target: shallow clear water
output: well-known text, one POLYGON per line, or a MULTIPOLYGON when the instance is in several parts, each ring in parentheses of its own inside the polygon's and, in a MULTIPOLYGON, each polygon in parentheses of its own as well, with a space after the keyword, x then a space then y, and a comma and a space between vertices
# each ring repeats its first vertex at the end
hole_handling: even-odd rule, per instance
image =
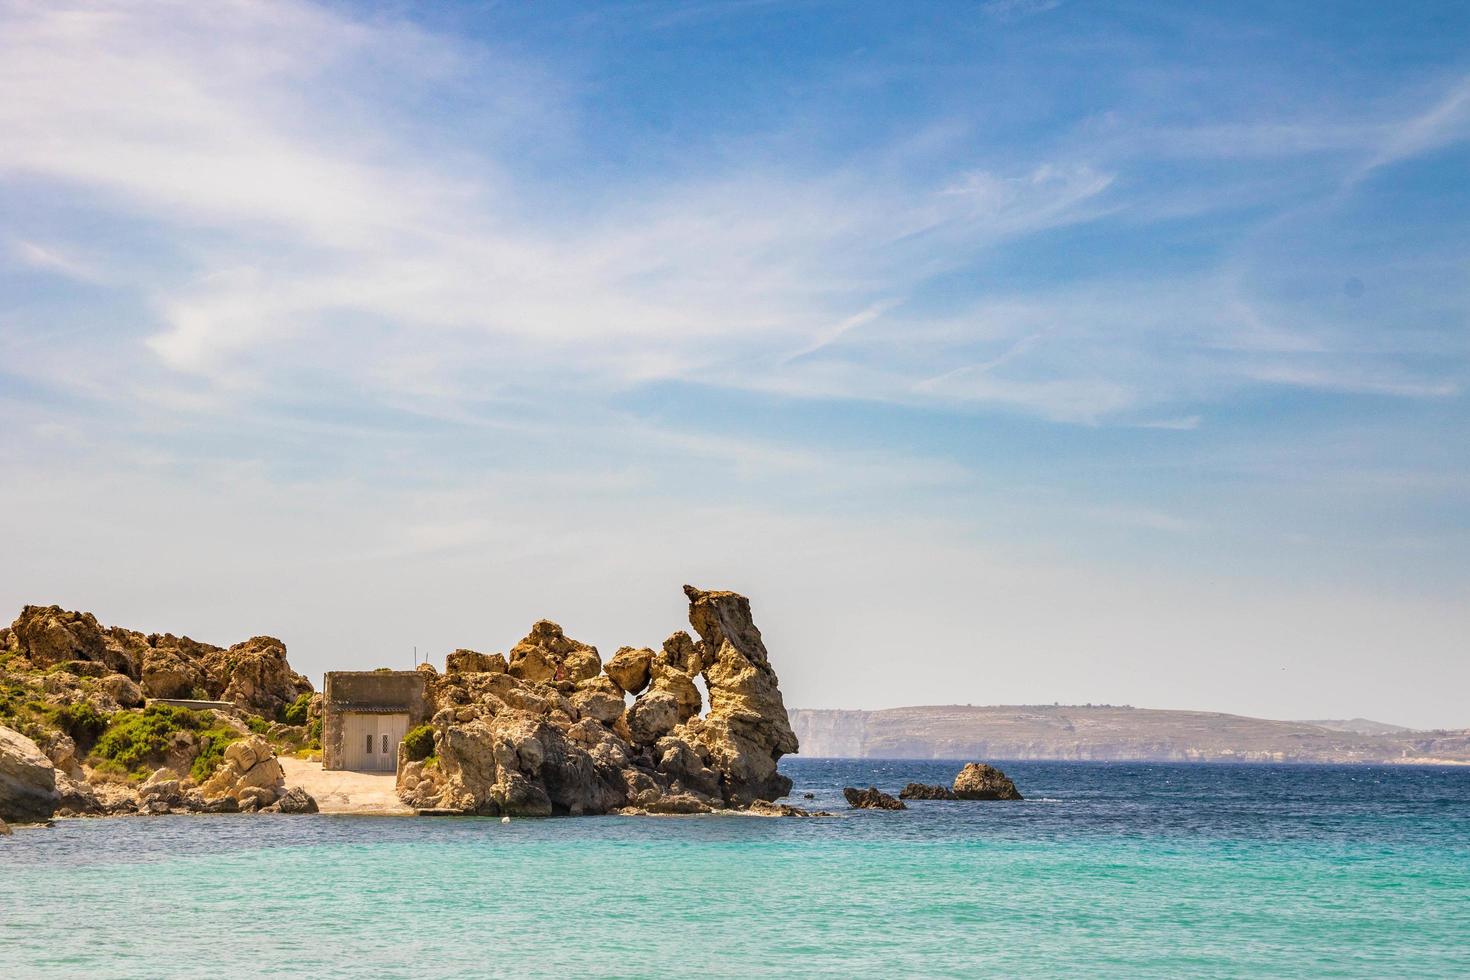
POLYGON ((567 975, 924 974, 1195 976, 1470 976, 1470 769, 1005 763, 1028 800, 1022 803, 916 803, 905 813, 846 811, 839 789, 873 783, 894 793, 906 781, 949 782, 960 763, 792 760, 782 764, 796 782, 793 801, 843 811, 827 821, 736 817, 520 819, 188 816, 61 822, 0 841, 0 977, 61 976, 149 977, 290 972, 307 976, 567 975))

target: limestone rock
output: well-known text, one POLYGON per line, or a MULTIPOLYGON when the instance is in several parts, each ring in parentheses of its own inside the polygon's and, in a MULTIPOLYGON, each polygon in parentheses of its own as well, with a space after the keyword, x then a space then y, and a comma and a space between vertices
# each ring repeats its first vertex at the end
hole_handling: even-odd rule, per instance
POLYGON ((483 673, 487 672, 505 674, 508 668, 506 658, 500 653, 486 654, 466 649, 459 649, 446 656, 446 673, 483 673))
POLYGON ((905 800, 913 799, 918 800, 955 800, 959 798, 954 791, 947 787, 936 785, 929 785, 911 782, 904 787, 899 794, 899 798, 905 800))
POLYGON ((141 668, 141 688, 145 696, 164 699, 189 698, 205 693, 204 674, 197 663, 187 658, 177 646, 152 647, 145 653, 141 668))
POLYGON ((205 688, 217 699, 233 702, 245 710, 268 719, 276 718, 302 694, 312 691, 310 681, 292 670, 287 660, 285 645, 280 640, 267 636, 258 636, 220 651, 214 648, 203 657, 203 664, 209 680, 205 688))
POLYGON ((649 690, 640 695, 627 710, 625 720, 627 729, 635 745, 650 745, 674 729, 680 722, 679 703, 675 697, 663 691, 649 690))
POLYGON ((32 740, 9 728, 0 727, 0 819, 16 823, 40 822, 50 818, 58 806, 59 798, 56 786, 56 772, 52 763, 32 740))
POLYGON ((953 784, 953 790, 957 798, 968 800, 1019 800, 1023 799, 1013 783, 1003 772, 987 764, 968 763, 956 777, 953 784))
POLYGON ((607 675, 625 692, 636 695, 647 687, 650 679, 650 668, 654 655, 652 649, 644 648, 621 647, 603 668, 607 675))
POLYGON ((847 786, 843 791, 844 796, 851 807, 855 808, 893 810, 902 810, 907 809, 906 804, 880 791, 875 786, 862 790, 847 786))
POLYGON ((247 800, 254 799, 257 807, 268 805, 285 794, 284 774, 272 748, 266 740, 258 736, 252 736, 232 743, 226 748, 224 761, 215 773, 200 789, 205 800, 214 800, 226 796, 234 798, 243 808, 247 808, 247 800))
POLYGON ((752 621, 749 599, 731 591, 704 591, 686 585, 684 590, 690 601, 689 620, 700 637, 699 650, 705 668, 703 674, 710 696, 710 710, 701 729, 701 740, 707 749, 712 767, 721 773, 722 792, 727 802, 745 806, 757 799, 774 800, 789 793, 791 781, 776 769, 780 756, 799 750, 761 634, 752 621))
POLYGON ((702 699, 692 677, 682 669, 669 663, 663 657, 655 657, 650 670, 650 691, 666 693, 673 698, 676 704, 676 714, 678 722, 683 722, 698 714, 702 706, 702 699))
POLYGON ((604 724, 612 724, 624 711, 624 694, 609 677, 600 675, 577 683, 576 691, 570 695, 569 699, 583 717, 590 717, 604 724))
POLYGON ((6 822, 2 819, 0 819, 0 837, 12 836, 13 832, 6 822))
POLYGON ((26 605, 10 630, 15 649, 39 668, 71 661, 104 661, 106 650, 102 629, 91 613, 67 611, 55 605, 43 607, 26 605))
POLYGON ((121 673, 113 673, 102 678, 99 687, 122 708, 133 708, 142 706, 144 702, 144 696, 140 687, 131 677, 121 673))
POLYGON ((508 672, 518 678, 538 683, 568 682, 573 683, 595 677, 602 669, 600 658, 595 648, 565 636, 560 625, 547 620, 541 620, 534 624, 530 633, 511 649, 509 659, 508 672))

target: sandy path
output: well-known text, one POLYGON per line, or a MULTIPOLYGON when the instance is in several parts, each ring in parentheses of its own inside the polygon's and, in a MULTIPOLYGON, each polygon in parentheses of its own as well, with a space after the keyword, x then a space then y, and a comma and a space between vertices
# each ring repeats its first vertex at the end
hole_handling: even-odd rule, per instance
POLYGON ((395 775, 391 773, 375 773, 348 771, 324 771, 321 763, 286 757, 280 757, 287 787, 299 786, 315 798, 322 813, 398 815, 411 815, 415 812, 399 800, 395 792, 395 775))

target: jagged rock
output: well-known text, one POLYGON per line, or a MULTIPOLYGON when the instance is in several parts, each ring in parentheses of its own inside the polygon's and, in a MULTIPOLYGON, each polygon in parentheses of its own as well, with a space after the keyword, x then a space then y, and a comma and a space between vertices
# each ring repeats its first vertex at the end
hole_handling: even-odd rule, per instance
POLYGON ((904 803, 880 791, 875 786, 862 790, 847 786, 843 791, 844 796, 851 807, 856 808, 892 810, 908 809, 904 803))
POLYGON ((266 718, 275 718, 301 695, 312 690, 311 682, 292 670, 287 660, 285 645, 280 640, 266 636, 257 636, 222 651, 213 647, 203 658, 204 670, 208 677, 206 688, 213 697, 234 703, 245 710, 266 718))
POLYGON ((122 708, 131 708, 143 706, 144 696, 140 687, 131 677, 121 673, 113 673, 102 678, 99 687, 122 708))
POLYGON ((675 700, 677 722, 683 722, 698 714, 702 706, 702 699, 691 675, 660 657, 656 657, 651 665, 649 691, 665 693, 675 700))
POLYGON ((649 813, 660 814, 686 814, 709 813, 712 809, 709 803, 692 794, 685 793, 663 795, 644 807, 649 813))
POLYGON ((650 649, 644 648, 621 647, 603 668, 606 674, 625 692, 636 695, 641 692, 648 686, 650 678, 650 668, 655 653, 650 649))
POLYGON ((899 798, 905 800, 913 799, 920 800, 955 800, 960 798, 950 788, 937 785, 929 785, 917 783, 908 783, 900 793, 899 798))
POLYGON ((508 666, 505 656, 499 653, 486 654, 466 649, 459 649, 446 656, 446 673, 479 673, 490 672, 503 674, 507 672, 508 666))
POLYGON ((601 660, 595 648, 565 636, 560 625, 547 620, 542 620, 534 624, 530 633, 510 650, 508 671, 514 677, 539 683, 567 682, 574 683, 594 677, 602 670, 601 660))
POLYGON ((490 665, 473 651, 457 651, 446 659, 446 673, 429 681, 437 760, 434 769, 409 761, 400 766, 397 787, 400 797, 419 809, 487 814, 538 815, 619 812, 630 806, 648 813, 685 808, 739 806, 784 794, 790 785, 775 768, 781 754, 797 749, 759 633, 749 621, 749 602, 734 593, 706 593, 690 589, 692 624, 703 631, 700 643, 679 631, 657 651, 624 647, 603 668, 594 648, 567 637, 557 625, 543 619, 512 649, 505 673, 482 669, 490 665), (712 693, 710 717, 697 717, 703 700, 691 670, 701 671, 712 693), (624 692, 638 692, 635 702, 624 710, 624 692))
POLYGON ((63 773, 75 779, 83 778, 79 761, 76 756, 76 745, 71 737, 63 733, 55 732, 38 742, 38 746, 51 762, 58 773, 63 773))
POLYGON ((103 662, 106 652, 102 629, 92 614, 64 610, 57 606, 38 606, 26 605, 9 631, 16 650, 39 668, 75 660, 103 662))
POLYGON ((600 675, 579 682, 569 699, 581 716, 592 718, 604 724, 612 724, 624 711, 624 694, 609 677, 600 675))
POLYGON ((2 819, 0 819, 0 837, 12 836, 13 832, 6 822, 2 819))
POLYGON ((968 763, 956 777, 953 784, 953 790, 957 798, 968 800, 1019 800, 1023 798, 1013 783, 1003 772, 987 764, 968 763))
POLYGON ((680 630, 670 635, 664 642, 661 649, 661 656, 664 661, 692 676, 696 676, 702 673, 706 666, 702 652, 699 647, 687 632, 680 630))
POLYGON ((290 787, 279 799, 276 804, 279 808, 279 812, 289 814, 303 814, 318 813, 319 809, 316 799, 299 787, 290 787))
POLYGON ((249 800, 254 799, 256 807, 269 805, 285 793, 284 774, 272 748, 262 737, 253 736, 231 743, 225 750, 224 761, 216 772, 199 788, 206 801, 228 796, 236 799, 243 809, 247 808, 249 800))
POLYGON ((204 674, 197 663, 189 659, 175 645, 159 648, 150 648, 143 657, 141 669, 141 689, 146 696, 156 698, 189 698, 205 691, 204 674))
POLYGON ((799 750, 760 632, 752 622, 749 599, 731 591, 703 591, 687 585, 683 588, 690 601, 689 621, 701 638, 698 651, 705 667, 703 674, 710 697, 710 710, 700 730, 700 740, 708 751, 711 767, 721 774, 723 796, 728 803, 746 805, 757 799, 774 800, 788 794, 792 782, 776 769, 780 756, 799 750))
POLYGON ((625 724, 634 745, 650 745, 679 725, 679 703, 675 697, 664 691, 649 690, 640 695, 626 711, 625 724))
POLYGON ((16 823, 40 822, 50 818, 59 806, 59 795, 56 788, 56 770, 52 763, 32 740, 9 728, 0 726, 0 819, 16 823))
POLYGON ((774 817, 797 817, 801 818, 816 817, 829 817, 834 815, 827 811, 809 811, 802 808, 790 805, 757 800, 743 811, 752 815, 774 817))

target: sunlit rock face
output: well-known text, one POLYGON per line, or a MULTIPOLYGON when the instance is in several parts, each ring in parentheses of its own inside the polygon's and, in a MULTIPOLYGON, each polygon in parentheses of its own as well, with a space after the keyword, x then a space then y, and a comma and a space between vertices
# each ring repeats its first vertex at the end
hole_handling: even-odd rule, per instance
POLYGON ((697 641, 682 631, 670 636, 659 649, 623 647, 604 666, 595 648, 566 636, 559 625, 542 619, 503 661, 495 655, 454 656, 445 674, 432 680, 434 751, 432 760, 400 768, 400 792, 416 805, 484 814, 532 815, 591 814, 631 808, 646 812, 695 813, 774 800, 788 793, 791 783, 776 770, 780 757, 797 749, 774 671, 744 595, 685 587, 697 641), (702 677, 710 694, 709 712, 702 717, 703 700, 694 678, 702 677))

